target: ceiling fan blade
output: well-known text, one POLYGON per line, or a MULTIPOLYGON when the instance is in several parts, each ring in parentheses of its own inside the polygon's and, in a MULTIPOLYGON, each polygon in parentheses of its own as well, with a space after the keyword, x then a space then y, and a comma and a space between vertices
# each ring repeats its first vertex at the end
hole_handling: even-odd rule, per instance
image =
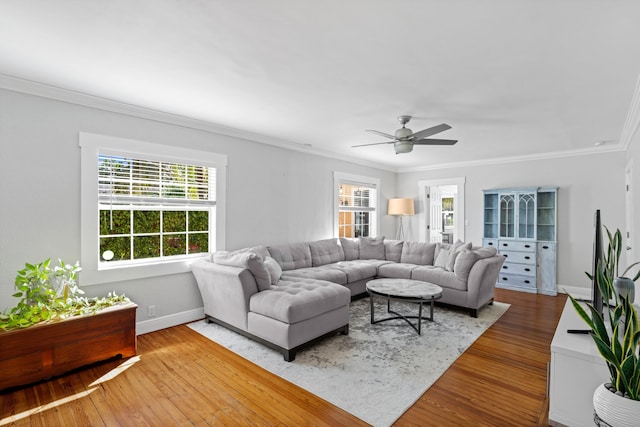
POLYGON ((416 141, 414 139, 413 144, 420 145, 453 145, 457 143, 458 142, 457 140, 441 139, 421 139, 416 141))
POLYGON ((444 124, 437 125, 417 132, 413 133, 413 138, 417 140, 425 138, 447 130, 452 128, 448 124, 444 124))
POLYGON ((356 145, 351 146, 352 148, 357 147, 370 146, 375 145, 390 144, 394 143, 394 141, 391 141, 387 142, 372 143, 356 145))
POLYGON ((379 135, 380 136, 391 139, 395 139, 395 136, 382 132, 374 130, 366 130, 366 132, 367 132, 379 135))

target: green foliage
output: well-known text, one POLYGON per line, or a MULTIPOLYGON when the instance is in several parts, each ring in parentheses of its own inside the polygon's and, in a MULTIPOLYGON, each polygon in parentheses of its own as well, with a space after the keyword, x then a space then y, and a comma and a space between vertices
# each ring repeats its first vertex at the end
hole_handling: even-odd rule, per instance
POLYGON ((94 313, 100 309, 128 301, 124 295, 118 295, 111 293, 102 298, 87 298, 83 296, 84 292, 79 287, 77 283, 77 276, 81 269, 78 262, 74 264, 68 264, 59 259, 59 265, 52 270, 50 266, 52 260, 48 259, 41 263, 35 264, 26 263, 24 268, 18 271, 15 281, 15 287, 17 291, 13 296, 20 299, 17 304, 0 315, 0 329, 8 330, 28 327, 38 323, 62 319, 78 315, 94 313))
MULTIPOLYGON (((640 327, 638 314, 632 302, 624 296, 618 295, 613 286, 614 279, 619 276, 619 262, 622 249, 622 237, 619 229, 613 235, 606 229, 609 240, 608 249, 602 260, 596 267, 596 282, 605 302, 613 302, 613 304, 604 304, 604 314, 608 319, 610 330, 605 323, 605 317, 598 312, 592 304, 587 304, 590 314, 569 294, 572 304, 579 315, 591 329, 591 335, 600 354, 605 360, 610 373, 612 386, 633 400, 640 400, 640 327)), ((633 267, 640 264, 640 261, 630 265, 622 274, 626 274, 633 267)), ((632 280, 637 280, 640 276, 640 271, 632 280)), ((588 273, 589 278, 594 277, 588 273)))

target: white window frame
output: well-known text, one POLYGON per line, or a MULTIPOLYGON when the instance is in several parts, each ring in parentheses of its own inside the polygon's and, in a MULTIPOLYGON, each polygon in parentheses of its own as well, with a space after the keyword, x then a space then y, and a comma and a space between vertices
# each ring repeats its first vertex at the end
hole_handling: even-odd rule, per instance
POLYGON ((149 260, 140 264, 134 263, 112 267, 99 262, 99 214, 98 191, 98 153, 103 152, 114 152, 146 159, 179 163, 187 163, 216 168, 216 205, 210 223, 210 252, 225 248, 226 172, 227 156, 219 154, 117 137, 79 132, 79 143, 81 150, 81 265, 80 282, 82 286, 180 273, 189 272, 191 263, 208 255, 178 259, 149 260))
POLYGON ((375 209, 370 216, 371 221, 370 226, 371 237, 375 237, 379 236, 380 232, 379 207, 380 203, 380 179, 372 177, 334 171, 333 180, 333 184, 334 228, 334 237, 339 237, 339 213, 340 209, 339 200, 339 188, 341 184, 360 184, 374 187, 376 204, 375 209))

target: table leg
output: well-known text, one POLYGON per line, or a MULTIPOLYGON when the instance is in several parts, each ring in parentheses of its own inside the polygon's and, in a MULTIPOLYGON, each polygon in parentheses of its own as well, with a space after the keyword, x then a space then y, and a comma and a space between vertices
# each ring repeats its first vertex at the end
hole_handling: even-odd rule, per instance
POLYGON ((371 324, 374 324, 374 309, 373 296, 374 295, 370 294, 370 320, 371 324))

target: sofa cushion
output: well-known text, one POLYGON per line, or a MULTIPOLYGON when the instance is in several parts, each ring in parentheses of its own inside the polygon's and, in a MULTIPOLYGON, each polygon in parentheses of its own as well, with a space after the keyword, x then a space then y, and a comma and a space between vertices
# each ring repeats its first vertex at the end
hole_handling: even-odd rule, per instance
POLYGON ((443 268, 448 271, 453 271, 455 261, 457 256, 459 252, 456 251, 452 248, 447 249, 441 248, 434 262, 434 266, 437 267, 443 268))
POLYGON ((290 324, 306 320, 331 311, 343 306, 348 306, 350 302, 350 291, 345 287, 331 282, 309 279, 298 279, 294 281, 281 280, 278 286, 273 286, 270 290, 254 294, 250 300, 250 311, 290 324))
POLYGON ((347 273, 331 267, 333 264, 329 265, 314 267, 302 268, 283 272, 281 279, 292 280, 292 278, 303 278, 329 281, 343 285, 348 283, 347 273))
POLYGON ((369 237, 361 237, 359 240, 359 251, 360 249, 359 258, 362 259, 372 259, 385 260, 385 254, 384 237, 371 238, 369 237))
POLYGON ((312 266, 319 266, 345 260, 345 254, 343 248, 335 237, 334 239, 328 239, 310 242, 309 245, 312 261, 312 266))
POLYGON ((302 268, 311 267, 312 265, 311 252, 307 243, 294 243, 290 244, 279 245, 267 247, 272 258, 274 258, 280 265, 284 271, 302 268))
POLYGON ((243 268, 247 268, 253 275, 260 291, 269 289, 271 282, 270 274, 265 265, 262 258, 258 252, 252 248, 247 248, 234 251, 218 251, 213 254, 213 261, 218 264, 243 268))
POLYGON ((347 283, 352 283, 359 280, 376 277, 377 271, 377 267, 366 260, 356 260, 352 261, 344 261, 329 265, 328 267, 334 268, 345 273, 347 277, 347 283))
POLYGON ((472 242, 466 242, 468 243, 463 242, 458 239, 455 243, 451 244, 438 242, 436 245, 434 253, 434 261, 438 257, 440 249, 448 249, 446 250, 452 249, 455 251, 461 251, 467 249, 472 250, 472 242))
POLYGON ((464 251, 459 252, 455 260, 453 270, 456 276, 462 280, 467 281, 469 276, 470 271, 473 266, 478 259, 478 255, 473 251, 465 249, 464 251))
POLYGON ((434 252, 436 247, 436 243, 418 242, 404 242, 400 262, 409 264, 426 265, 434 265, 434 252))
POLYGON ((400 262, 404 242, 402 240, 398 240, 384 239, 385 255, 385 259, 389 261, 400 262))
POLYGON ((411 275, 411 279, 415 280, 419 280, 432 283, 444 288, 454 289, 463 291, 467 291, 467 281, 462 280, 454 274, 454 273, 435 266, 421 266, 412 270, 411 275))
POLYGON ((276 284, 280 279, 282 275, 282 270, 279 264, 272 258, 267 256, 264 260, 265 266, 269 272, 272 285, 276 284))
POLYGON ((489 258, 496 255, 497 253, 497 248, 493 247, 479 247, 481 248, 477 248, 473 249, 473 251, 479 259, 482 259, 489 258))
POLYGON ((419 266, 415 264, 399 263, 390 263, 382 265, 378 268, 378 277, 401 278, 410 279, 412 270, 419 266))
POLYGON ((345 256, 345 261, 355 260, 359 259, 359 239, 345 238, 340 238, 340 243, 343 249, 345 256))

